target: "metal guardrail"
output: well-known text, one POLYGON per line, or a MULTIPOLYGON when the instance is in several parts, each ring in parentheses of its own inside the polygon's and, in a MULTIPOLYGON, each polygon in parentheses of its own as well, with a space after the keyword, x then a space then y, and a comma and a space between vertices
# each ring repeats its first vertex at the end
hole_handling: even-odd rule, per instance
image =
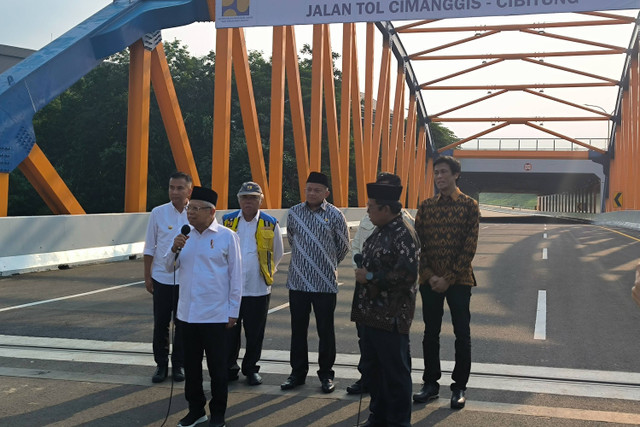
MULTIPOLYGON (((555 138, 479 138, 460 145, 461 149, 474 150, 522 151, 587 151, 587 148, 572 143, 563 139, 555 138)), ((603 150, 607 150, 608 138, 575 138, 579 141, 592 146, 603 150)))

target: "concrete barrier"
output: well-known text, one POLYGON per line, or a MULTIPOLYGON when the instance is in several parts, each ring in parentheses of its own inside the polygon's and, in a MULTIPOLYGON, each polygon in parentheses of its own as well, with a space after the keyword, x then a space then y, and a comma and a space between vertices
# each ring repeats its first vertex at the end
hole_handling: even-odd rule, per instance
MULTIPOLYGON (((21 273, 62 268, 71 265, 122 260, 139 256, 143 253, 145 236, 149 213, 130 213, 126 214, 104 214, 8 217, 0 217, 0 277, 21 273)), ((342 210, 350 226, 355 228, 366 211, 364 208, 347 208, 342 210)), ((286 233, 286 223, 287 209, 265 211, 279 220, 282 228, 286 233)), ((217 211, 216 216, 219 222, 222 216, 229 211, 217 211)))

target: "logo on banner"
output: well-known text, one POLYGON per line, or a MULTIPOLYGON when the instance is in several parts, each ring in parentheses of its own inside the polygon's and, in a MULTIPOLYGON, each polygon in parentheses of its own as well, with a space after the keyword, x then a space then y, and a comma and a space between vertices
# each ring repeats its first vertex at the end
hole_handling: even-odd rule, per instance
POLYGON ((222 14, 224 17, 249 16, 250 12, 250 0, 222 0, 222 14))

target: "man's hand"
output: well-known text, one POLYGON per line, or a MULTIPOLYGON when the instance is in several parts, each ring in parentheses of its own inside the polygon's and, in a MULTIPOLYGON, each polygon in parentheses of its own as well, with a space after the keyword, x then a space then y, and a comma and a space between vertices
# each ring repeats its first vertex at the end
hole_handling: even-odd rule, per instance
POLYGON ((231 328, 235 326, 237 322, 237 318, 235 318, 229 317, 229 320, 227 324, 226 328, 231 328))
POLYGON ((429 283, 433 291, 438 293, 442 293, 446 292, 449 286, 448 282, 442 277, 436 276, 434 275, 429 279, 429 283))
POLYGON ((367 283, 366 275, 368 271, 364 268, 358 268, 356 269, 355 270, 355 277, 357 282, 363 284, 367 283))
POLYGON ((178 249, 182 249, 185 245, 189 237, 182 234, 179 234, 179 235, 175 237, 173 245, 171 249, 172 253, 177 253, 178 249))
POLYGON ((153 281, 150 277, 149 279, 145 279, 145 285, 146 289, 149 293, 153 294, 154 289, 153 285, 153 281))

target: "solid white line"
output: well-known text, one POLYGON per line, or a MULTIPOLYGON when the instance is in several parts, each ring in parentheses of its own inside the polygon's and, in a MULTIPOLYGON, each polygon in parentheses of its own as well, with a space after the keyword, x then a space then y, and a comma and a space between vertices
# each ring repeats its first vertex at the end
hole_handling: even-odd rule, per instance
POLYGON ((536 318, 534 335, 534 339, 539 340, 546 340, 546 290, 539 290, 538 295, 536 318))
POLYGON ((547 248, 543 248, 542 255, 542 259, 544 260, 548 259, 548 250, 547 248))
POLYGON ((0 312, 29 307, 48 303, 53 302, 85 296, 108 291, 113 290, 140 284, 144 284, 144 281, 135 282, 92 291, 73 295, 46 300, 29 303, 0 309, 0 312))
POLYGON ((547 239, 547 233, 544 233, 543 236, 544 239, 547 239))

